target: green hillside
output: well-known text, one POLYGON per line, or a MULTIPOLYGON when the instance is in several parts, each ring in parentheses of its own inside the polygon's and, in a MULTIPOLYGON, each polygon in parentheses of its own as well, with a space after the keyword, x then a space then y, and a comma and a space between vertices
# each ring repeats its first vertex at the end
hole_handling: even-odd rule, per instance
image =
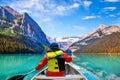
POLYGON ((29 39, 28 38, 24 36, 20 36, 20 35, 16 37, 12 37, 1 34, 0 35, 0 53, 42 53, 44 49, 44 47, 39 43, 34 42, 29 39))
MULTIPOLYGON (((21 28, 16 26, 12 26, 14 22, 10 21, 11 20, 7 21, 7 20, 6 19, 2 21, 6 21, 7 22, 2 23, 1 21, 0 28, 0 53, 43 53, 45 49, 44 46, 46 45, 44 45, 39 42, 37 42, 33 40, 29 37, 28 36, 24 36, 23 32, 21 28)), ((2 20, 1 18, 0 19, 2 20)))
POLYGON ((120 53, 120 33, 118 32, 114 33, 113 33, 109 35, 105 36, 102 38, 94 42, 90 45, 84 47, 80 50, 75 51, 75 53, 79 53, 77 52, 82 53, 120 53))

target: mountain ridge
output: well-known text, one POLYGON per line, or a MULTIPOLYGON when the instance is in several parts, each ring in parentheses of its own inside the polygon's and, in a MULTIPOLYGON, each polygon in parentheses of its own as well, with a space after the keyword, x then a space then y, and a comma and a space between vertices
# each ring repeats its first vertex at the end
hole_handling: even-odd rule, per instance
MULTIPOLYGON (((16 11, 15 10, 8 6, 0 6, 0 34, 5 37, 4 39, 5 40, 6 37, 6 43, 9 43, 9 41, 7 40, 7 37, 4 36, 7 36, 12 38, 15 38, 15 39, 12 40, 13 42, 10 42, 10 43, 13 43, 16 42, 15 40, 18 40, 17 43, 19 42, 19 39, 16 39, 16 36, 18 38, 17 36, 22 36, 23 38, 20 38, 21 41, 20 44, 17 46, 24 44, 24 45, 28 45, 28 47, 30 47, 31 49, 34 49, 32 52, 40 52, 43 51, 44 52, 43 49, 45 50, 46 47, 49 46, 50 43, 49 43, 48 39, 47 39, 46 34, 44 33, 40 27, 29 15, 29 14, 26 13, 20 14, 16 11), (23 39, 25 38, 26 40, 23 39), (21 43, 23 41, 23 43, 21 43), (30 44, 28 42, 30 42, 30 44), (38 46, 38 44, 40 45, 38 46), (34 48, 34 46, 36 47, 34 48), (27 42, 27 41, 29 41, 27 42), (33 45, 31 46, 31 45, 33 45), (35 49, 35 48, 37 48, 35 49), (38 49, 40 49, 38 50, 38 49), (40 51, 39 50, 40 50, 40 51)), ((4 47, 1 48, 2 50, 4 47)), ((6 47, 8 44, 6 44, 6 47)), ((9 53, 9 51, 8 52, 9 53)), ((13 45, 14 46, 14 45, 13 45)), ((29 51, 28 52, 29 52, 29 51)))
POLYGON ((109 35, 115 32, 120 32, 120 26, 110 26, 106 27, 106 26, 102 28, 99 28, 98 26, 98 28, 89 34, 84 38, 83 39, 78 41, 78 42, 73 43, 70 47, 71 50, 72 48, 73 52, 77 52, 75 51, 79 52, 78 51, 81 52, 82 52, 82 48, 83 49, 87 46, 91 45, 98 40, 104 37, 105 36, 109 35))
MULTIPOLYGON (((1 10, 0 8, 0 13, 1 15, 0 16, 4 18, 4 17, 13 21, 14 22, 9 24, 12 24, 8 26, 13 27, 20 27, 22 30, 24 35, 28 36, 34 39, 35 41, 35 39, 40 42, 48 46, 49 45, 49 41, 47 39, 45 34, 40 27, 27 13, 21 14, 19 14, 19 13, 8 6, 0 6, 1 10), (6 14, 7 13, 9 14, 6 14)), ((8 23, 10 22, 6 20, 6 23, 8 23)))
POLYGON ((0 53, 4 54, 8 54, 12 53, 11 54, 16 53, 20 54, 18 53, 22 54, 27 53, 32 53, 30 54, 36 53, 40 54, 44 53, 44 48, 42 44, 40 43, 34 42, 30 39, 25 36, 21 36, 21 35, 14 37, 14 38, 10 36, 0 34, 0 53))
MULTIPOLYGON (((116 54, 120 53, 120 32, 115 32, 109 35, 107 35, 100 39, 96 41, 92 44, 85 47, 83 48, 85 49, 80 50, 81 53, 98 53, 100 54, 103 53, 101 54, 105 53, 103 54, 110 53, 114 53, 114 54, 118 53, 116 54)), ((78 53, 80 51, 78 50, 76 50, 75 53, 78 53)))
POLYGON ((19 13, 10 7, 8 6, 0 6, 1 7, 5 9, 13 15, 15 16, 16 15, 20 15, 20 13, 19 13))

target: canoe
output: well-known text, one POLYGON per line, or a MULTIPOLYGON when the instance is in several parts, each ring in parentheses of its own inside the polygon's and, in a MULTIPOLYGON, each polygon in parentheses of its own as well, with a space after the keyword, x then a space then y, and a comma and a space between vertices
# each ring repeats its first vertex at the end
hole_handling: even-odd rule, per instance
POLYGON ((62 77, 49 77, 43 74, 43 72, 48 68, 45 68, 45 69, 41 71, 32 78, 31 80, 89 80, 79 71, 71 64, 67 63, 66 65, 65 63, 65 73, 66 75, 62 77))

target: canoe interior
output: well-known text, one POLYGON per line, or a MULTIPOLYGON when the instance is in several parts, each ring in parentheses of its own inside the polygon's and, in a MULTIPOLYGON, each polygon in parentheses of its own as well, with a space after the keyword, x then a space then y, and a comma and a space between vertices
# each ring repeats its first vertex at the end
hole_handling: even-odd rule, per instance
POLYGON ((66 75, 63 77, 47 77, 47 76, 43 74, 44 70, 39 73, 35 76, 34 76, 32 80, 87 80, 78 70, 74 69, 75 68, 71 66, 73 65, 67 64, 65 65, 65 69, 66 75))

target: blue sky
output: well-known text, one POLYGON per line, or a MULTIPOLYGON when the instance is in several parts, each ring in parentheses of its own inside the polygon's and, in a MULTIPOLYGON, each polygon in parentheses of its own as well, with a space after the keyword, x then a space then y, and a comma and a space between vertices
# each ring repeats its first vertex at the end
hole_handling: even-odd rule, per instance
POLYGON ((39 24, 41 28, 45 33, 46 34, 51 37, 57 37, 74 36, 80 36, 85 35, 96 29, 100 24, 103 24, 107 26, 116 25, 120 26, 120 0, 0 0, 0 5, 7 5, 11 7, 20 13, 26 12, 39 24))

